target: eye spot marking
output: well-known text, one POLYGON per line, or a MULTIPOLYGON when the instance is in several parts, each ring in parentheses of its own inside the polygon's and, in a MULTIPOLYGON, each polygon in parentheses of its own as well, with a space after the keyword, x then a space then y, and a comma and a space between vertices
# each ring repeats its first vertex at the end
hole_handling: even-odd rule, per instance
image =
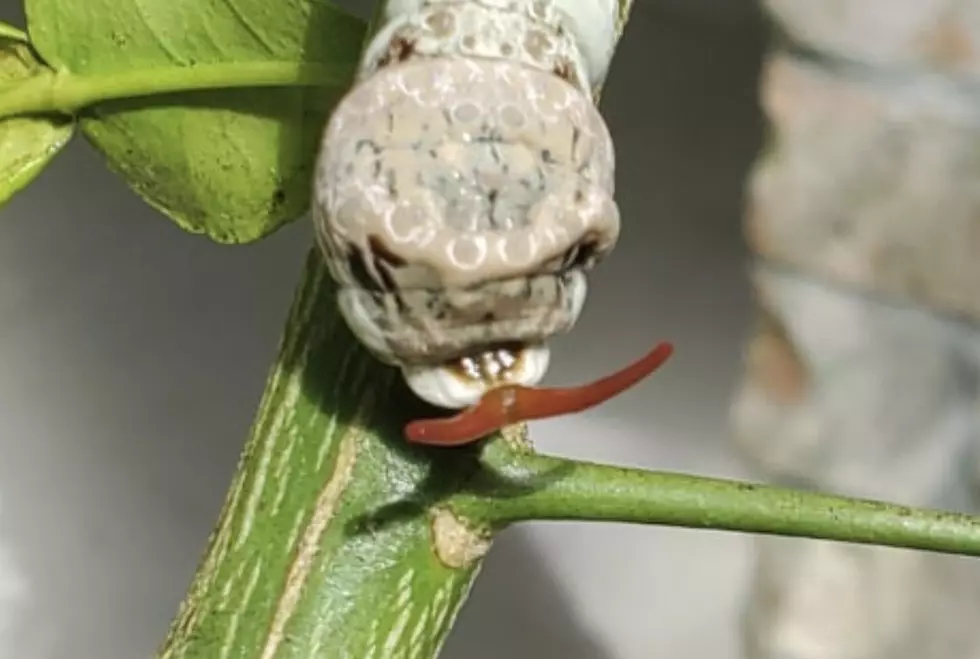
POLYGON ((476 270, 487 259, 488 247, 486 237, 481 235, 464 235, 453 239, 447 245, 446 253, 453 265, 462 270, 476 270))
POLYGON ((384 222, 385 231, 388 237, 397 243, 404 244, 426 245, 433 240, 437 231, 433 223, 433 217, 420 206, 407 202, 398 205, 391 213, 386 215, 384 222))
POLYGON ((523 44, 525 52, 535 60, 540 62, 545 60, 547 56, 551 54, 554 49, 554 44, 544 33, 538 30, 531 30, 525 36, 523 44))
POLYGON ((452 111, 453 117, 458 121, 464 123, 471 123, 477 119, 478 119, 481 113, 479 107, 475 104, 471 102, 463 102, 456 106, 452 111))
POLYGON ((530 11, 530 15, 537 20, 543 20, 547 15, 548 2, 545 0, 537 0, 531 4, 530 11))
POLYGON ((451 12, 447 11, 440 11, 428 15, 425 20, 425 25, 432 31, 435 36, 444 38, 451 36, 455 29, 455 18, 451 12))

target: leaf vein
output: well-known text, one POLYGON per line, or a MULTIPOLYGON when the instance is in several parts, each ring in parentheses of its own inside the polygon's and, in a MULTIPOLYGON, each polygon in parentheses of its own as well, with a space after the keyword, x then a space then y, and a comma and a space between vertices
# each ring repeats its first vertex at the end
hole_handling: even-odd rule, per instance
POLYGON ((262 33, 241 10, 235 0, 222 0, 229 9, 236 20, 255 40, 260 45, 264 48, 269 55, 275 55, 275 50, 266 38, 262 33))
POLYGON ((143 4, 143 0, 132 0, 133 6, 144 26, 167 56, 175 63, 186 64, 190 63, 187 59, 178 54, 177 50, 168 42, 154 25, 155 21, 150 18, 143 4))

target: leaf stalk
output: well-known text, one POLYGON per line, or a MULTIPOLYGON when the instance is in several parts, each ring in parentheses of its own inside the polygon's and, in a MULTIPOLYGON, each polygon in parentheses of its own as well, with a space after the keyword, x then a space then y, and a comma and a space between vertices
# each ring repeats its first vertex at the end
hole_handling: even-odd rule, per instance
POLYGON ((0 118, 34 114, 52 113, 74 115, 82 109, 100 102, 171 93, 252 87, 305 86, 342 87, 349 83, 355 69, 355 63, 327 64, 306 64, 294 62, 258 61, 161 67, 99 74, 78 74, 65 71, 51 71, 20 81, 0 86, 0 118))
POLYGON ((494 452, 483 459, 484 468, 450 504, 457 514, 478 524, 498 528, 522 521, 565 520, 619 522, 649 524, 821 539, 976 556, 980 555, 980 517, 951 512, 929 510, 875 501, 738 481, 581 462, 541 455, 494 452))

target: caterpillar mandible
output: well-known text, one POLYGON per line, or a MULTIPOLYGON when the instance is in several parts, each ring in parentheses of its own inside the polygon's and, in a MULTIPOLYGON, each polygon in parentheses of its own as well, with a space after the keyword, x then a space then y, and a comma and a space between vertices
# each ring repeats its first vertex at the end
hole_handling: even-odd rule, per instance
POLYGON ((573 329, 587 297, 587 273, 613 250, 620 233, 620 214, 614 199, 614 149, 611 136, 595 102, 616 48, 619 0, 386 0, 363 55, 353 87, 332 112, 324 133, 314 175, 313 212, 317 240, 337 289, 339 311, 356 337, 377 359, 399 368, 408 386, 419 397, 437 407, 467 410, 451 419, 415 421, 405 429, 409 440, 443 445, 470 442, 508 423, 560 414, 598 404, 652 372, 672 351, 665 343, 627 369, 591 385, 564 390, 534 389, 550 365, 549 338, 573 329))

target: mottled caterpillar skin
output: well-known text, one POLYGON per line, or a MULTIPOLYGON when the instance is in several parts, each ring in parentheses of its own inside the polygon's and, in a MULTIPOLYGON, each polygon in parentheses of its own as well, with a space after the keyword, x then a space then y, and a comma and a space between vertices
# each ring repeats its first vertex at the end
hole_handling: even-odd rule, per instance
POLYGON ((543 377, 549 362, 548 339, 575 326, 587 295, 586 272, 609 253, 619 236, 620 218, 614 199, 614 150, 610 134, 594 103, 594 93, 603 83, 616 42, 617 0, 389 0, 363 57, 354 87, 335 110, 325 131, 315 174, 313 209, 317 238, 337 287, 341 314, 359 340, 380 360, 399 367, 416 395, 440 407, 459 408, 473 404, 489 389, 504 383, 534 385, 543 377))

